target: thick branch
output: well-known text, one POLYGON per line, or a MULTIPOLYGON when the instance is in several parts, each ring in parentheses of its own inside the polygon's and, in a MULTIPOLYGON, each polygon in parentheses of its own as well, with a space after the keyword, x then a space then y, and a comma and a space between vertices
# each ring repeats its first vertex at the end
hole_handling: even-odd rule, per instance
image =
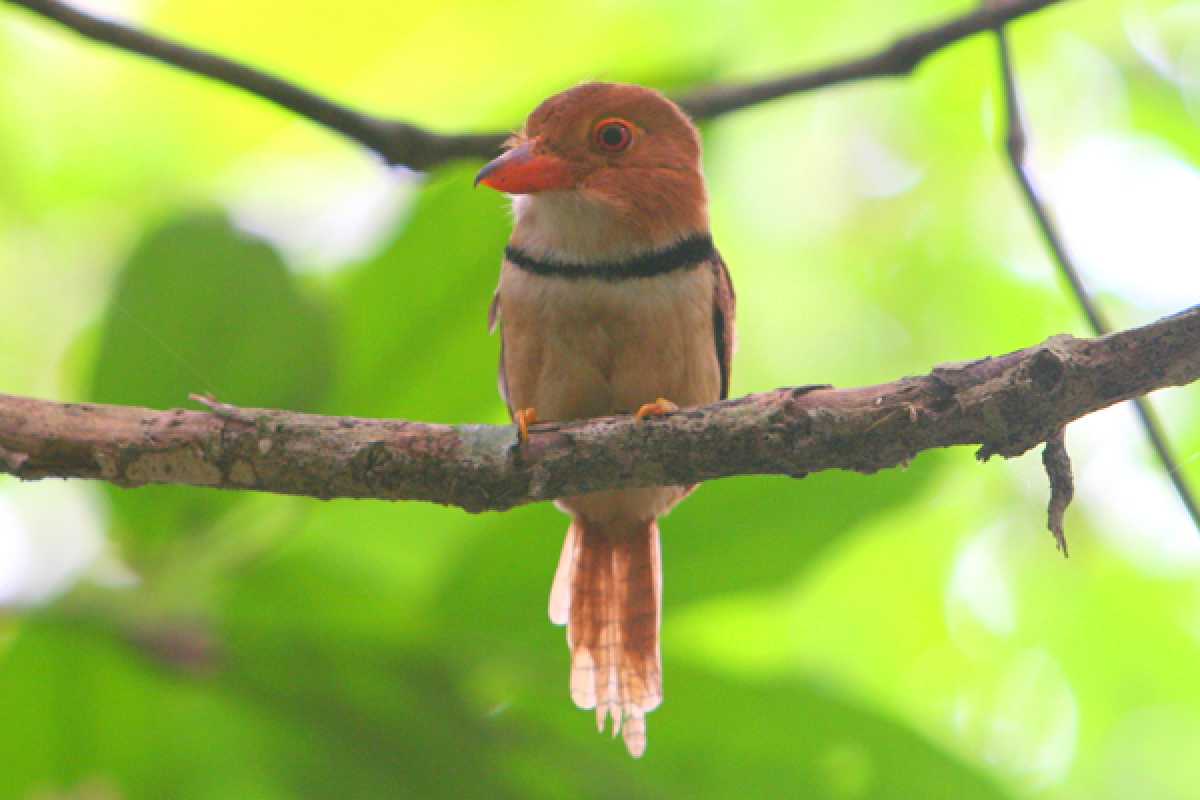
MULTIPOLYGON (((58 0, 6 0, 74 30, 81 35, 244 90, 342 134, 377 153, 389 165, 426 170, 456 159, 493 157, 506 137, 506 133, 438 134, 413 124, 364 113, 333 101, 282 78, 225 57, 177 43, 121 23, 88 14, 58 0)), ((698 119, 706 119, 791 94, 852 81, 909 74, 926 57, 958 41, 1063 0, 1018 0, 999 8, 981 9, 905 36, 877 52, 815 70, 799 72, 766 81, 701 89, 679 98, 682 105, 698 119)))
POLYGON ((1051 438, 1068 422, 1131 397, 1200 379, 1200 305, 1149 325, 1096 339, 1056 336, 1039 345, 1004 356, 936 367, 930 374, 859 389, 780 389, 637 423, 627 416, 536 426, 529 444, 516 448, 512 426, 448 425, 324 416, 216 405, 216 413, 52 402, 0 395, 0 470, 28 480, 53 476, 104 479, 123 486, 172 483, 312 496, 427 500, 475 511, 492 510, 594 490, 692 482, 742 474, 802 475, 832 468, 868 473, 906 463, 925 449, 968 444, 981 444, 980 457, 1015 456, 1051 438))

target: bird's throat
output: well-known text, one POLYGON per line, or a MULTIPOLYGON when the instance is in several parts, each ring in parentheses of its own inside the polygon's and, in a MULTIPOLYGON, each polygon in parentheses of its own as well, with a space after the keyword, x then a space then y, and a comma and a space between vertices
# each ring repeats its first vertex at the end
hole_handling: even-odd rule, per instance
POLYGON ((592 199, 582 192, 569 191, 518 196, 513 199, 515 221, 511 245, 531 258, 551 263, 584 265, 626 262, 669 249, 681 242, 708 236, 707 216, 703 213, 673 220, 673 215, 641 210, 632 213, 601 200, 592 199))

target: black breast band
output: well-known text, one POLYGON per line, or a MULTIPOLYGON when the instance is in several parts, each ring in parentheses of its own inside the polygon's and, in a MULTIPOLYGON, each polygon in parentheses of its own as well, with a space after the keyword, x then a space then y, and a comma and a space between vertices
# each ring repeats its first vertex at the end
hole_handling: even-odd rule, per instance
POLYGON ((648 278, 694 267, 714 258, 716 252, 711 237, 707 234, 698 234, 684 239, 667 248, 619 261, 570 264, 556 260, 536 258, 512 245, 506 246, 505 254, 508 261, 520 269, 542 276, 570 279, 589 278, 615 282, 629 279, 648 278))

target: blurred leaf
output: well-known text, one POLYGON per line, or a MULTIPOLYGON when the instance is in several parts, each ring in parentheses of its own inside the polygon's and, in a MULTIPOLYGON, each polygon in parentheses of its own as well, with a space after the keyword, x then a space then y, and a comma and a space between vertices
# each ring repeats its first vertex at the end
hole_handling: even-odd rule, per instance
POLYGON ((648 718, 649 748, 641 761, 630 760, 622 743, 596 733, 591 713, 575 708, 568 695, 565 670, 555 680, 537 673, 525 674, 519 689, 495 707, 497 723, 506 727, 511 743, 503 763, 495 765, 516 775, 528 797, 655 798, 803 797, 818 800, 845 800, 849 798, 947 800, 996 800, 1010 796, 989 778, 941 750, 907 728, 819 686, 796 680, 756 683, 738 681, 683 666, 667 673, 667 702, 648 718))
POLYGON ((487 334, 487 315, 511 224, 503 197, 492 191, 473 189, 472 169, 455 168, 437 172, 423 191, 394 242, 383 248, 377 257, 350 272, 339 285, 341 362, 345 366, 331 404, 342 413, 454 422, 498 421, 503 409, 496 388, 499 340, 487 334))
MULTIPOLYGON (((333 354, 326 314, 301 293, 279 257, 267 246, 238 234, 219 215, 205 214, 179 218, 151 234, 132 253, 119 278, 106 315, 89 396, 93 401, 167 408, 185 405, 190 392, 208 392, 237 405, 310 409, 318 406, 329 385, 333 354)), ((176 487, 148 487, 133 491, 110 490, 117 524, 144 537, 170 537, 193 528, 237 502, 238 494, 176 487)))
POLYGON ((572 707, 563 682, 538 680, 538 670, 526 670, 511 710, 487 713, 467 701, 452 649, 431 655, 392 646, 383 655, 360 642, 279 634, 268 627, 227 625, 229 656, 216 673, 190 676, 166 670, 127 642, 93 630, 28 625, 0 672, 0 697, 8 723, 0 733, 0 756, 8 766, 0 797, 19 797, 34 789, 62 789, 93 781, 117 788, 125 798, 405 796, 470 798, 535 797, 769 796, 798 793, 815 798, 1001 798, 994 786, 903 728, 821 689, 799 683, 749 686, 693 670, 676 670, 669 704, 651 718, 651 750, 643 761, 632 761, 619 743, 596 736, 590 716, 572 707))
MULTIPOLYGON (((668 703, 651 717, 651 751, 641 763, 630 760, 620 744, 595 735, 591 715, 575 709, 567 692, 566 654, 561 629, 552 628, 539 612, 503 622, 480 608, 483 624, 501 624, 500 637, 512 636, 509 647, 490 648, 484 634, 429 624, 414 626, 401 591, 366 573, 312 558, 285 558, 247 573, 230 599, 226 628, 245 680, 276 697, 289 697, 336 729, 347 716, 397 759, 405 752, 421 752, 420 759, 453 772, 447 754, 462 752, 473 776, 506 775, 525 797, 771 796, 799 792, 815 798, 870 797, 988 798, 1005 796, 985 780, 906 729, 820 688, 797 682, 749 685, 671 660, 667 665, 668 703), (522 641, 521 626, 537 631, 537 641, 522 641)), ((527 576, 501 562, 495 566, 513 578, 512 595, 527 597, 526 586, 536 585, 538 601, 544 601, 543 575, 527 576)), ((425 796, 486 797, 496 789, 443 787, 425 789, 425 796)), ((421 771, 406 768, 404 786, 410 790, 421 771)))
POLYGON ((669 677, 670 704, 650 718, 650 743, 663 756, 656 760, 652 749, 647 761, 659 770, 670 795, 700 798, 792 796, 838 800, 845 798, 948 800, 988 800, 1008 796, 991 781, 899 725, 874 712, 853 705, 836 694, 813 685, 796 682, 754 685, 682 668, 669 677))
MULTIPOLYGON (((896 510, 920 498, 921 490, 937 472, 942 459, 937 454, 926 454, 908 471, 888 471, 869 477, 837 472, 820 473, 800 481, 783 478, 740 478, 711 482, 685 501, 662 523, 664 576, 664 626, 669 628, 673 611, 693 602, 706 601, 727 593, 775 587, 804 573, 835 541, 852 538, 860 527, 885 512, 896 510)), ((543 647, 547 637, 546 603, 568 518, 545 505, 487 518, 486 528, 445 583, 435 610, 442 624, 470 641, 469 647, 522 651, 527 647, 543 647)), ((562 632, 556 630, 551 640, 561 642, 562 632)))
MULTIPOLYGON (((233 796, 258 783, 270 754, 297 750, 302 740, 262 712, 208 693, 198 685, 165 672, 136 656, 131 650, 97 630, 27 625, 0 669, 0 702, 5 710, 6 724, 0 732, 0 759, 6 764, 2 793, 7 797, 27 797, 35 790, 64 790, 93 779, 116 785, 124 798, 233 796)), ((279 785, 274 792, 253 792, 254 796, 288 796, 279 785)))
POLYGON ((486 723, 454 713, 454 691, 443 671, 421 663, 421 656, 392 651, 384 663, 359 651, 342 651, 325 643, 296 641, 258 632, 250 639, 233 638, 234 656, 212 675, 187 676, 155 663, 125 640, 111 638, 99 630, 29 625, 0 670, 0 704, 4 707, 6 724, 0 732, 0 758, 6 765, 0 797, 21 797, 36 789, 67 789, 90 780, 117 787, 124 798, 334 797, 369 798, 389 796, 510 797, 498 780, 460 769, 462 752, 480 753, 489 738, 486 723))
POLYGON ((715 482, 702 488, 663 522, 665 571, 671 582, 664 592, 675 603, 709 599, 727 592, 759 589, 777 585, 804 573, 830 548, 857 535, 859 529, 881 516, 922 500, 922 493, 946 462, 941 453, 924 453, 906 470, 889 470, 869 476, 839 471, 829 471, 812 475, 800 481, 779 477, 742 478, 715 482))

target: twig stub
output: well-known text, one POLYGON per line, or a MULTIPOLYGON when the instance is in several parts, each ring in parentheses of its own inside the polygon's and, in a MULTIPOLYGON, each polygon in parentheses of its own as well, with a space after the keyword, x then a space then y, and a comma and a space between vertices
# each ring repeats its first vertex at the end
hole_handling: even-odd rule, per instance
POLYGON ((1074 496, 1074 483, 1071 461, 1065 445, 1065 427, 1046 441, 1042 455, 1042 461, 1050 483, 1051 494, 1048 506, 1048 527, 1055 539, 1056 545, 1064 557, 1068 557, 1068 547, 1064 529, 1064 514, 1074 496))

